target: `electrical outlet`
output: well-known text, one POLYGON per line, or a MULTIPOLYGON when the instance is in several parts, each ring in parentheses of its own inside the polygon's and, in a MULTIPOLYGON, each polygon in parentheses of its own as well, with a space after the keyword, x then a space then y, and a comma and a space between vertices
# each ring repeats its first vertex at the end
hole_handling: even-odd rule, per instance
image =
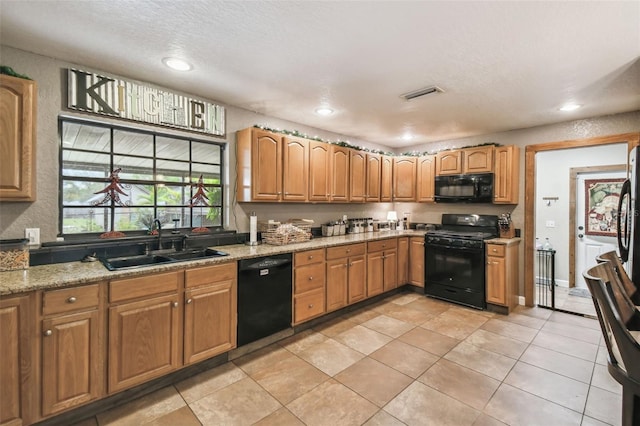
POLYGON ((28 244, 31 245, 39 245, 40 243, 40 228, 26 228, 25 231, 25 238, 29 240, 28 244))
POLYGON ((547 220, 546 223, 546 227, 549 228, 555 228, 556 224, 555 226, 555 221, 551 220, 547 220))

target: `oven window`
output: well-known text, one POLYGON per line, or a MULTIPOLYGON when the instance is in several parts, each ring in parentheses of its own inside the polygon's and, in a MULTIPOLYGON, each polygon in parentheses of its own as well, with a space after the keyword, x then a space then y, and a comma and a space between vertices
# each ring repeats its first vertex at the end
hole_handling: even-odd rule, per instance
POLYGON ((460 249, 448 247, 426 245, 425 250, 425 268, 426 272, 425 281, 428 283, 433 283, 465 289, 469 288, 478 291, 484 291, 484 253, 482 249, 476 250, 460 249))

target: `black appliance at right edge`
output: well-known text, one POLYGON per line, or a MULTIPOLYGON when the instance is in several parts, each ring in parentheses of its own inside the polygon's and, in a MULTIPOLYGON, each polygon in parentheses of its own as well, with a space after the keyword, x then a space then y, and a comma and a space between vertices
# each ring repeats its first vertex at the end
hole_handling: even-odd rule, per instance
POLYGON ((439 229, 428 231, 425 236, 425 294, 429 296, 439 298, 479 309, 486 309, 485 294, 485 240, 499 237, 498 217, 493 215, 455 214, 442 214, 442 224, 439 229))
POLYGON ((640 199, 639 195, 640 187, 640 174, 638 170, 638 164, 640 161, 640 149, 636 147, 631 150, 629 157, 628 172, 628 177, 623 184, 618 207, 618 227, 617 232, 618 244, 618 248, 625 270, 636 286, 640 285, 640 199))
POLYGON ((441 202, 466 203, 491 203, 493 200, 494 173, 481 173, 479 174, 441 175, 435 176, 435 202, 441 202))

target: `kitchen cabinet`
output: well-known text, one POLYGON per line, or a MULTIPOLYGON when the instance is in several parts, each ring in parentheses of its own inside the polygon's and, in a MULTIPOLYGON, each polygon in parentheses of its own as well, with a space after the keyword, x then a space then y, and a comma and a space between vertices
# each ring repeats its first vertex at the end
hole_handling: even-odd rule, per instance
MULTIPOLYGON (((295 253, 294 257, 293 323, 296 325, 326 313, 325 304, 325 300, 327 289, 327 284, 325 272, 325 249, 316 249, 295 253)), ((330 294, 335 299, 334 294, 340 291, 332 287, 330 294)))
POLYGON ((350 149, 350 173, 349 200, 353 202, 364 202, 366 198, 367 160, 367 154, 361 151, 350 149))
POLYGON ((368 153, 367 152, 366 157, 367 166, 366 171, 366 194, 365 198, 367 202, 376 202, 380 201, 381 179, 381 155, 368 153))
POLYGON ((451 150, 449 151, 441 151, 436 154, 436 175, 460 174, 463 172, 462 157, 462 150, 451 150))
POLYGON ((365 243, 358 243, 328 248, 326 249, 327 291, 327 311, 331 311, 359 301, 364 300, 367 296, 366 283, 366 260, 365 256, 366 248, 365 243))
POLYGON ((416 201, 416 166, 417 162, 416 157, 394 157, 393 168, 393 200, 396 201, 412 202, 416 201))
POLYGON ((113 393, 134 386, 176 370, 181 364, 182 306, 179 292, 183 286, 184 275, 183 271, 178 271, 110 281, 109 288, 109 300, 111 304, 109 308, 108 371, 108 392, 113 393))
POLYGON ((320 201, 329 201, 331 193, 331 145, 326 143, 314 141, 309 141, 309 201, 315 202, 320 201))
POLYGON ((421 156, 417 160, 417 202, 434 202, 435 198, 435 183, 436 155, 421 156))
POLYGON ((394 157, 386 155, 381 155, 381 171, 380 194, 380 202, 391 202, 393 199, 393 159, 394 157))
POLYGON ((397 238, 393 238, 376 241, 367 242, 367 296, 370 297, 398 287, 397 264, 397 238))
POLYGON ((106 284, 96 284, 58 290, 45 291, 42 296, 42 394, 42 415, 47 417, 103 397, 105 372, 104 367, 104 312, 101 295, 106 284))
POLYGON ((486 173, 493 172, 493 160, 494 146, 491 145, 477 147, 464 149, 462 150, 463 160, 463 174, 480 173, 486 173))
POLYGON ((282 136, 266 131, 254 128, 249 128, 237 132, 237 198, 238 202, 261 201, 280 201, 282 197, 282 136))
POLYGON ((0 377, 0 426, 30 424, 36 420, 34 405, 37 394, 34 383, 34 377, 36 368, 35 353, 33 345, 35 330, 35 301, 33 295, 28 295, 3 298, 0 301, 0 346, 1 350, 0 377))
POLYGON ((0 151, 2 155, 2 167, 0 167, 0 201, 36 201, 36 145, 37 87, 36 82, 6 75, 0 75, 0 127, 2 131, 0 135, 0 151))
POLYGON ((286 201, 305 202, 308 200, 308 185, 309 163, 309 143, 306 139, 287 137, 283 137, 283 166, 282 187, 283 193, 282 200, 286 201))
POLYGON ((519 147, 513 145, 509 146, 495 147, 494 178, 494 203, 499 204, 517 204, 519 196, 519 175, 520 153, 519 147))
POLYGON ((403 285, 408 283, 409 264, 409 237, 398 237, 397 242, 397 255, 398 261, 397 272, 398 276, 397 283, 399 285, 403 285))
POLYGON ((207 359, 235 348, 237 343, 236 337, 237 327, 237 266, 235 262, 223 264, 189 269, 185 270, 184 346, 184 365, 207 359))
POLYGON ((486 299, 487 303, 506 307, 508 312, 517 306, 518 284, 518 269, 519 247, 520 239, 509 239, 498 242, 488 242, 486 245, 486 258, 487 262, 486 271, 486 299))
POLYGON ((409 260, 410 267, 409 268, 409 283, 415 286, 424 287, 424 280, 425 276, 424 265, 424 237, 410 237, 409 260))
POLYGON ((349 188, 350 166, 350 149, 332 144, 330 150, 331 154, 331 168, 332 172, 331 177, 331 201, 336 202, 349 202, 349 188))

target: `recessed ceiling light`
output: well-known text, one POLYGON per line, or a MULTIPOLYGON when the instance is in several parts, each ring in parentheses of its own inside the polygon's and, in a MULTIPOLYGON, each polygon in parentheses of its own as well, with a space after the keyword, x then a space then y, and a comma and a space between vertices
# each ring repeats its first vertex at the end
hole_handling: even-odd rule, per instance
POLYGON ((413 139, 413 135, 407 133, 402 136, 402 140, 409 141, 413 139))
POLYGON ((174 70, 181 71, 188 71, 192 69, 192 65, 185 61, 180 59, 168 57, 161 60, 168 67, 174 70))
POLYGON ((318 107, 320 108, 316 108, 315 111, 318 115, 327 116, 333 114, 334 110, 328 107, 318 107))
POLYGON ((568 112, 573 111, 579 109, 582 105, 574 103, 567 103, 560 108, 561 111, 568 112))

